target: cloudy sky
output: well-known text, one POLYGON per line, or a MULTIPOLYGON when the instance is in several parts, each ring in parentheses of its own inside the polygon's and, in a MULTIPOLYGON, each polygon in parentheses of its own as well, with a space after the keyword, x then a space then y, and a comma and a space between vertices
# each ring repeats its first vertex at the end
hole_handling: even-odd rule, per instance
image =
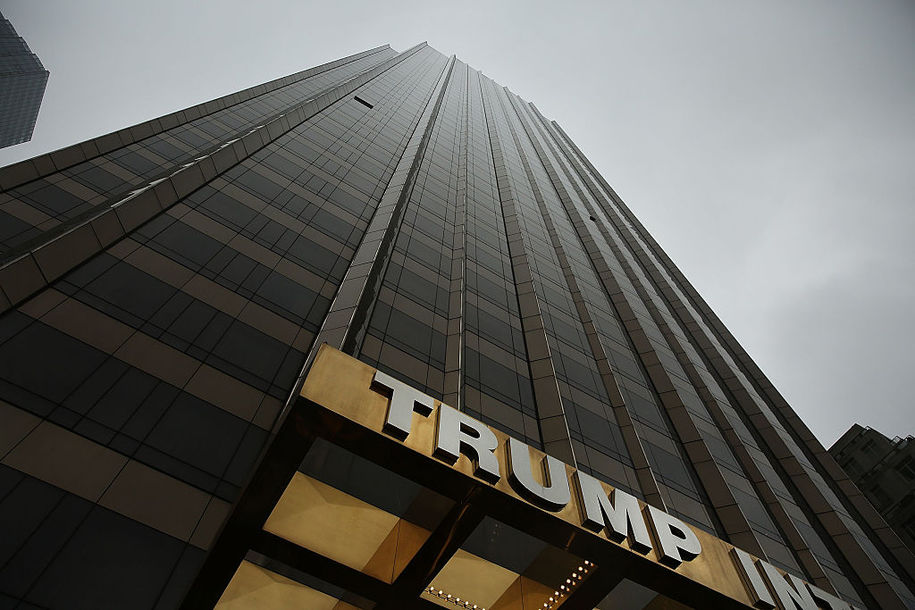
POLYGON ((32 142, 0 151, 1 166, 384 43, 400 51, 424 40, 445 54, 454 54, 532 102, 563 126, 636 213, 810 427, 827 447, 855 421, 892 436, 915 433, 914 374, 915 306, 915 3, 907 0, 620 2, 384 2, 206 1, 158 0, 154 2, 1 0, 0 9, 52 72, 32 142))

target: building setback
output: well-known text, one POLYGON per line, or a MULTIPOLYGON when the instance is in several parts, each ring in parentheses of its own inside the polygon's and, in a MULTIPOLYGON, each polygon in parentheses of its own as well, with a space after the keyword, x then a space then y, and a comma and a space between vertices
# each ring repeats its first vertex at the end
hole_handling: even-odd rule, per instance
POLYGON ((382 46, 0 169, 0 457, 0 602, 50 608, 517 608, 896 608, 913 607, 914 558, 566 133, 530 104, 462 62, 421 44, 400 53, 382 46))
POLYGON ((36 55, 32 53, 26 42, 19 36, 9 21, 0 14, 0 148, 26 142, 31 139, 49 75, 36 55))

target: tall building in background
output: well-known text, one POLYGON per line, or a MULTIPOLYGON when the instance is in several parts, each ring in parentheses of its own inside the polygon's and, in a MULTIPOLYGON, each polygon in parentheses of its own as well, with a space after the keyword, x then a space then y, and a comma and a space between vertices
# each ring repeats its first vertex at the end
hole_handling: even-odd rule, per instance
POLYGON ((49 75, 38 58, 30 49, 26 43, 17 33, 9 21, 0 14, 0 148, 26 142, 31 139, 49 75))
POLYGON ((869 500, 880 512, 910 549, 915 549, 915 440, 913 436, 889 438, 873 429, 855 424, 829 448, 829 452, 869 500))
POLYGON ((490 608, 913 608, 914 558, 573 142, 536 108, 459 60, 422 44, 400 53, 382 46, 8 167, 0 171, 1 313, 0 320, 0 605, 51 608, 490 608))

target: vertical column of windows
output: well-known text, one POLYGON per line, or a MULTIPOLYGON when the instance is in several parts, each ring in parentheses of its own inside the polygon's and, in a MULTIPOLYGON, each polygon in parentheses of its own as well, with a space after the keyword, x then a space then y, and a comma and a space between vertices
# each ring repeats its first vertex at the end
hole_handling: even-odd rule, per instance
POLYGON ((460 124, 465 91, 465 66, 456 64, 446 88, 443 100, 405 208, 401 224, 361 350, 361 358, 376 367, 406 377, 412 385, 439 399, 444 395, 445 354, 450 310, 449 295, 458 193, 458 160, 461 144, 460 124))
MULTIPOLYGON (((826 484, 802 455, 782 427, 770 424, 775 416, 766 416, 767 407, 759 396, 739 382, 740 376, 733 374, 733 362, 697 316, 692 307, 645 244, 612 195, 601 181, 594 179, 604 188, 603 204, 609 218, 626 237, 627 241, 637 246, 650 263, 645 266, 656 278, 679 306, 674 310, 694 340, 705 349, 713 350, 717 356, 710 360, 717 375, 723 370, 739 381, 728 386, 741 389, 737 395, 730 389, 723 391, 716 401, 727 415, 732 425, 741 437, 741 442, 752 448, 755 461, 763 473, 777 475, 737 413, 728 403, 736 398, 743 409, 752 404, 751 410, 763 415, 773 435, 766 443, 776 442, 786 447, 792 459, 810 478, 818 492, 834 509, 839 499, 832 494, 832 502, 824 491, 828 491, 826 484), (725 397, 725 393, 733 396, 729 399, 725 397)), ((800 508, 792 493, 786 493, 784 505, 795 527, 803 539, 801 550, 808 546, 834 586, 847 599, 861 603, 858 594, 836 560, 832 552, 828 551, 821 537, 800 508)), ((885 570, 890 568, 874 548, 873 554, 868 554, 897 592, 906 597, 905 588, 895 575, 888 575, 885 570), (886 568, 879 568, 881 562, 886 568)), ((850 532, 859 531, 861 536, 851 533, 856 542, 865 548, 873 546, 853 520, 839 513, 840 520, 850 532)), ((707 387, 722 389, 725 385, 717 384, 711 373, 700 371, 707 387)), ((685 346, 685 353, 697 361, 702 361, 693 346, 685 346)))
POLYGON ((454 229, 452 234, 450 279, 449 284, 449 308, 445 350, 444 401, 448 404, 462 406, 464 393, 463 355, 464 345, 465 275, 467 243, 466 229, 469 181, 468 173, 469 153, 469 101, 470 69, 465 63, 458 62, 459 71, 455 77, 461 79, 461 96, 459 112, 458 143, 454 161, 457 167, 456 198, 453 217, 454 229))
MULTIPOLYGON (((603 345, 617 339, 617 349, 633 354, 627 335, 623 331, 615 310, 596 275, 590 259, 564 209, 566 205, 573 205, 569 199, 573 190, 558 180, 548 164, 552 161, 544 156, 540 142, 531 138, 535 137, 518 112, 508 112, 517 133, 525 132, 528 137, 518 139, 524 155, 521 160, 532 159, 540 162, 524 164, 529 169, 535 193, 543 202, 544 219, 555 233, 560 255, 565 258, 569 270, 570 288, 579 293, 581 318, 590 322, 600 344, 599 353, 603 351, 603 345)), ((665 418, 659 417, 651 428, 644 426, 641 420, 632 418, 655 477, 660 493, 670 511, 678 511, 685 518, 710 531, 714 529, 703 504, 703 499, 695 484, 688 462, 680 454, 680 441, 669 428, 665 418)), ((656 401, 654 389, 642 375, 642 379, 648 395, 656 401)), ((505 102, 511 106, 514 97, 506 91, 505 102)), ((614 413, 605 413, 603 417, 614 420, 614 413)), ((609 383, 608 388, 616 388, 616 383, 609 383)), ((642 368, 637 366, 638 373, 642 374, 642 368)))
POLYGON ((481 91, 481 76, 476 70, 468 70, 467 126, 465 307, 463 321, 463 356, 464 396, 461 408, 473 416, 537 448, 543 448, 536 412, 509 245, 505 234, 504 221, 481 91))
MULTIPOLYGON (((611 370, 608 357, 601 344, 600 336, 607 323, 613 323, 625 341, 621 326, 616 321, 609 302, 603 292, 595 289, 596 278, 590 266, 582 265, 580 248, 564 226, 565 218, 556 206, 555 194, 550 183, 544 180, 545 176, 527 140, 520 138, 516 123, 511 131, 515 144, 523 153, 520 158, 575 305, 575 312, 583 326, 608 399, 602 411, 595 413, 610 424, 618 426, 629 458, 632 462, 643 498, 646 502, 664 510, 665 505, 648 459, 624 402, 616 378, 611 370), (558 210, 561 216, 553 218, 558 210)), ((593 424, 583 432, 583 441, 575 454, 586 454, 591 463, 602 464, 608 446, 602 435, 602 427, 592 431, 593 424)), ((595 474, 607 476, 600 468, 593 468, 595 474)), ((505 90, 511 105, 511 94, 505 90)), ((513 118, 512 113, 506 110, 508 116, 513 118)))
MULTIPOLYGON (((383 281, 398 282, 407 268, 407 259, 394 249, 398 243, 405 248, 414 234, 410 231, 402 232, 402 224, 422 169, 422 161, 432 139, 436 120, 440 112, 454 62, 429 49, 427 56, 431 68, 421 83, 399 93, 407 105, 415 109, 416 119, 408 126, 402 141, 404 145, 395 161, 394 171, 380 196, 379 205, 375 212, 319 333, 319 343, 326 342, 352 354, 358 352, 361 346, 363 359, 377 363, 383 343, 378 339, 387 335, 389 328, 395 343, 402 338, 404 347, 416 337, 404 338, 399 317, 394 318, 395 324, 391 326, 391 304, 409 309, 411 303, 417 307, 426 294, 409 293, 411 298, 404 296, 403 300, 388 298, 387 302, 378 302, 376 296, 385 289, 391 298, 395 284, 384 285, 383 281), (392 257, 399 261, 392 265, 392 257), (371 329, 374 335, 367 334, 371 329)), ((375 136, 375 142, 388 140, 387 133, 381 132, 375 136)), ((426 380, 430 369, 426 363, 424 374, 418 375, 426 380)), ((390 369, 393 374, 407 376, 402 370, 390 369)), ((372 91, 359 91, 374 100, 372 91)), ((422 246, 417 240, 414 252, 422 246)), ((430 352, 422 356, 428 361, 430 352)), ((418 216, 411 216, 414 225, 418 216)), ((435 296, 430 303, 435 307, 435 296)))
POLYGON ((535 292, 563 406, 578 466, 625 489, 641 494, 632 462, 615 419, 607 414, 605 407, 610 401, 592 353, 586 330, 576 312, 576 306, 540 210, 530 181, 521 178, 525 175, 522 153, 514 143, 509 118, 503 107, 497 91, 493 98, 502 112, 494 112, 493 122, 503 144, 505 162, 508 168, 506 181, 512 190, 524 248, 528 258, 533 288, 535 292))

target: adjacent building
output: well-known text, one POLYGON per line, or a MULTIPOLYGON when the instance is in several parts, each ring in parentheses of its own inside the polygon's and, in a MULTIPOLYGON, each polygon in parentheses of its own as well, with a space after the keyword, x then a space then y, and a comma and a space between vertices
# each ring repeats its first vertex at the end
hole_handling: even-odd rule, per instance
POLYGON ((830 453, 874 506, 895 530, 910 549, 915 549, 915 440, 912 436, 888 438, 876 430, 855 424, 828 449, 830 453))
POLYGON ((422 44, 401 52, 382 46, 0 169, 0 601, 6 606, 57 608, 601 608, 913 608, 914 557, 803 423, 619 197, 555 121, 467 64, 422 44))
POLYGON ((9 21, 0 14, 0 148, 26 142, 31 139, 49 75, 37 56, 31 51, 27 44, 17 33, 9 21))

